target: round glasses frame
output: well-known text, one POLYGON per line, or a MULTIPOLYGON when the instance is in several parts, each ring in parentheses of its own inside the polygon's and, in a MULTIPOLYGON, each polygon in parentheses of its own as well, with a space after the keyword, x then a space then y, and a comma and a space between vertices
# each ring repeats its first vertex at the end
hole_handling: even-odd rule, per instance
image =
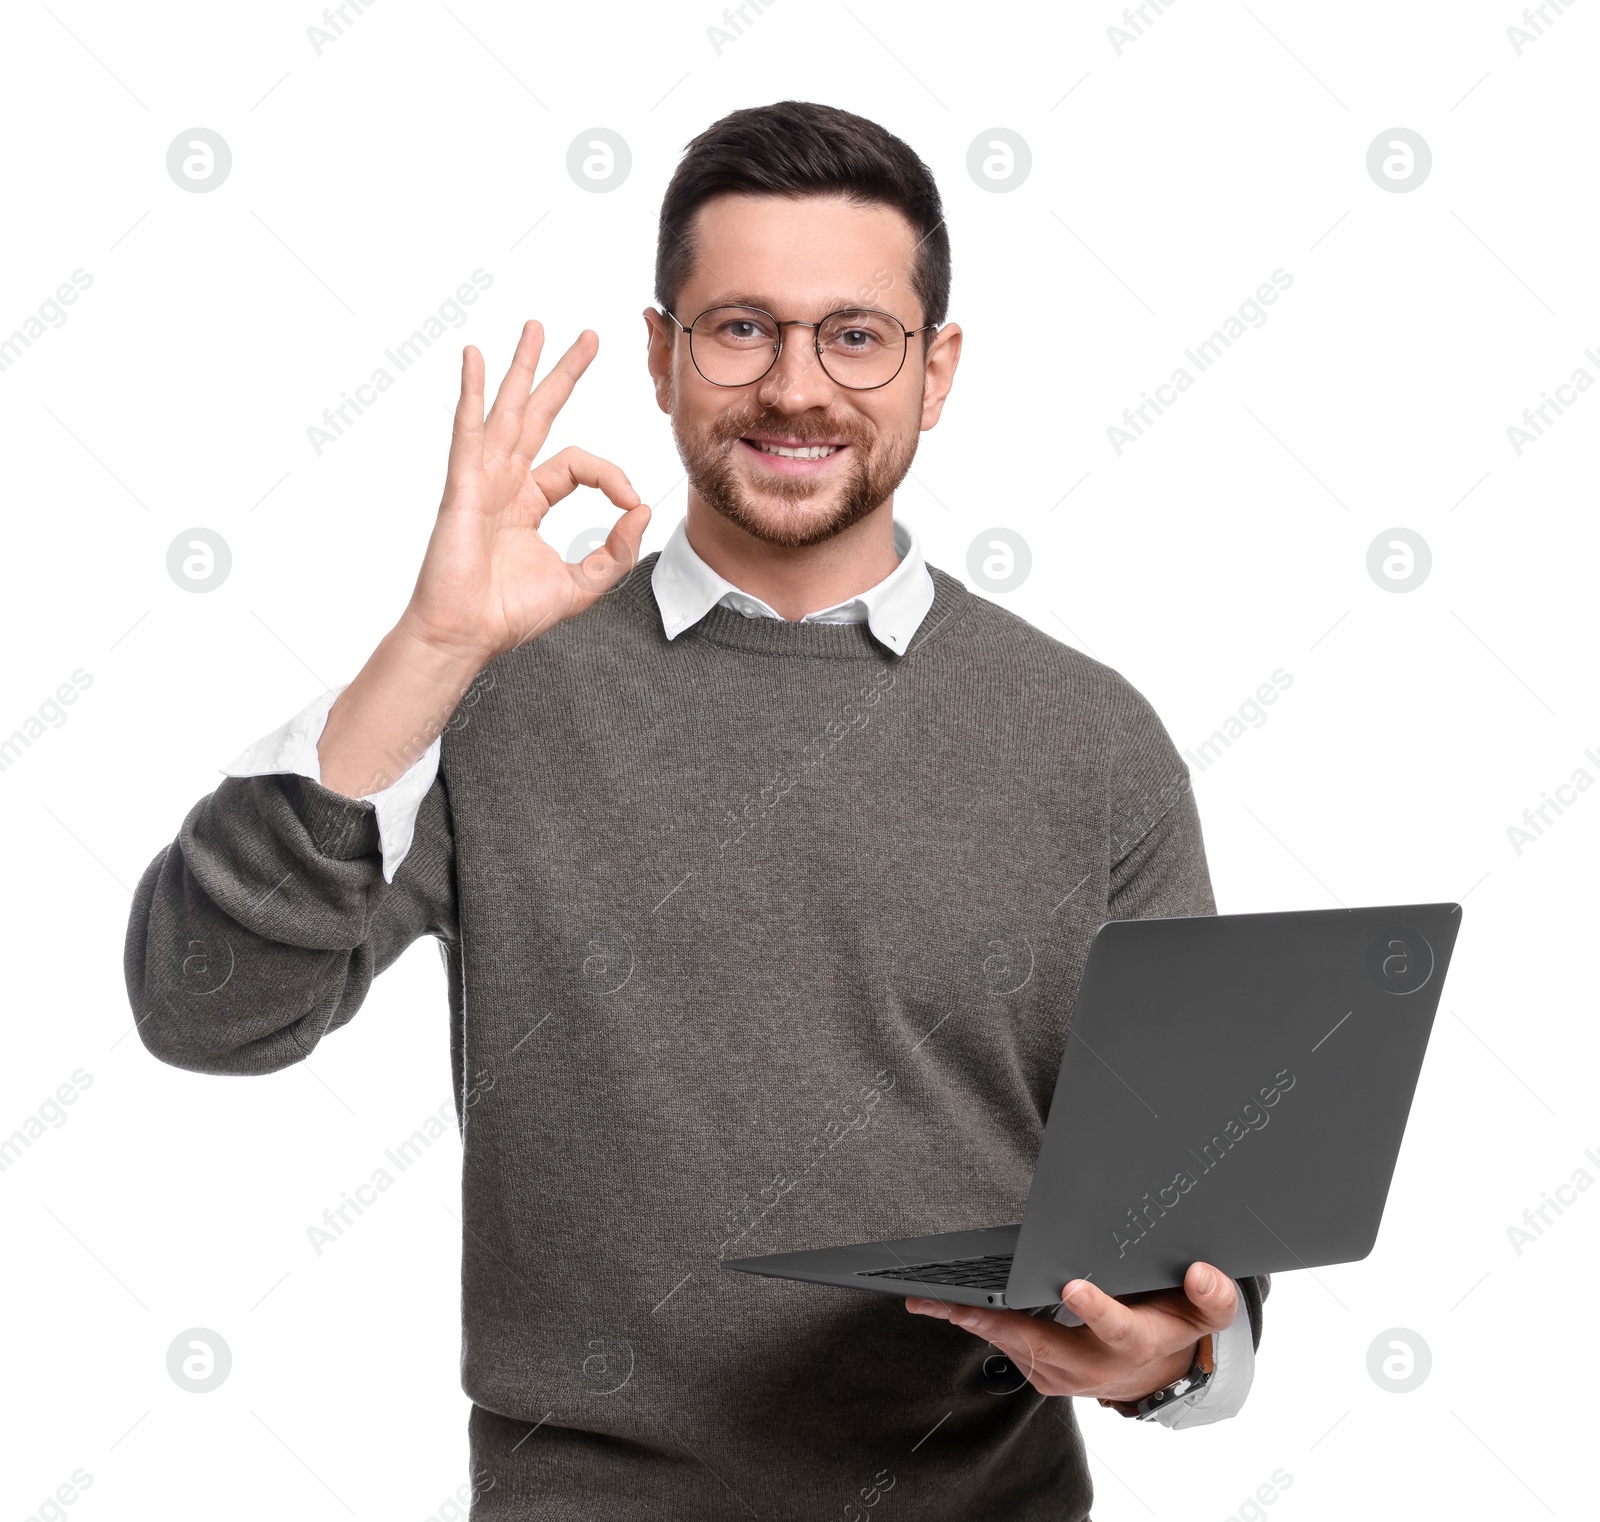
POLYGON ((756 384, 767 376, 780 358, 783 346, 782 329, 790 325, 814 329, 813 346, 819 364, 831 381, 845 389, 861 391, 877 389, 892 383, 903 369, 911 337, 937 329, 941 324, 926 324, 916 329, 909 329, 893 314, 876 309, 849 307, 833 311, 814 323, 797 320, 779 321, 771 311, 744 303, 721 303, 700 312, 690 324, 684 325, 667 307, 660 310, 688 335, 691 359, 698 373, 711 384, 730 389, 756 384), (706 375, 694 353, 693 329, 701 317, 718 310, 738 310, 756 312, 770 319, 780 335, 773 347, 772 359, 760 374, 746 382, 719 382, 706 375), (901 360, 894 373, 885 380, 870 386, 855 386, 837 379, 827 367, 820 340, 821 328, 832 318, 857 312, 887 318, 901 328, 903 339, 901 360))

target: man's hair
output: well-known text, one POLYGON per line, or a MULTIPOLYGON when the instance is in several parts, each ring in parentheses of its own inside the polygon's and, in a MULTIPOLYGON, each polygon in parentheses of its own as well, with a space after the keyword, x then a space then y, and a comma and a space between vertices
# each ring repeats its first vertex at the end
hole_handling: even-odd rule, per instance
POLYGON ((691 224, 701 204, 724 193, 789 196, 840 194, 856 205, 889 205, 906 217, 917 238, 910 279, 912 293, 921 303, 924 323, 939 324, 945 320, 950 284, 950 248, 937 186, 928 167, 904 141, 867 119, 831 106, 793 100, 735 111, 708 127, 688 144, 665 193, 660 214, 654 290, 658 304, 672 310, 696 260, 691 224))

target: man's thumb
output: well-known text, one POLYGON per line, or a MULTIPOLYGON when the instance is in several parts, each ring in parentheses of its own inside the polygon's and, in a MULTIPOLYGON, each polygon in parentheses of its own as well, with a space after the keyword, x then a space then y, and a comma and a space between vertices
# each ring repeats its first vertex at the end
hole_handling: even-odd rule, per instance
POLYGON ((1191 1302, 1201 1311, 1208 1326, 1219 1330, 1231 1323, 1236 1311, 1239 1291, 1231 1279, 1208 1264, 1198 1263, 1191 1266, 1186 1283, 1186 1293, 1191 1302))

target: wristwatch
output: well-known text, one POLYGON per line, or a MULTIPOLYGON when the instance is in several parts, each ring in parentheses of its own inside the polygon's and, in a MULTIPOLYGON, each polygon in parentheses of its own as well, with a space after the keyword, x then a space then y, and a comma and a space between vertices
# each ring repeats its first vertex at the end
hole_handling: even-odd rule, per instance
POLYGON ((1116 1410, 1123 1416, 1148 1421, 1183 1397, 1195 1395, 1208 1386, 1215 1373, 1215 1352, 1213 1335, 1208 1333, 1199 1340, 1189 1370, 1173 1382, 1135 1402, 1099 1398, 1099 1404, 1116 1410))

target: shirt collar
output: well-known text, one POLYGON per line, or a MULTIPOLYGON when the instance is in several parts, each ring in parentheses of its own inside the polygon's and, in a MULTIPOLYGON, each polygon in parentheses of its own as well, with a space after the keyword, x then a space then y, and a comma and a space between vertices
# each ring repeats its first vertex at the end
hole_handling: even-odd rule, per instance
MULTIPOLYGON (((917 538, 909 527, 896 518, 893 522, 893 542, 900 564, 882 581, 847 601, 803 615, 803 622, 866 622, 874 637, 896 654, 903 654, 934 601, 935 589, 917 538)), ((700 621, 713 606, 725 605, 749 617, 781 618, 769 605, 725 580, 697 554, 687 539, 686 520, 680 520, 661 552, 652 573, 652 587, 669 641, 700 621)))

